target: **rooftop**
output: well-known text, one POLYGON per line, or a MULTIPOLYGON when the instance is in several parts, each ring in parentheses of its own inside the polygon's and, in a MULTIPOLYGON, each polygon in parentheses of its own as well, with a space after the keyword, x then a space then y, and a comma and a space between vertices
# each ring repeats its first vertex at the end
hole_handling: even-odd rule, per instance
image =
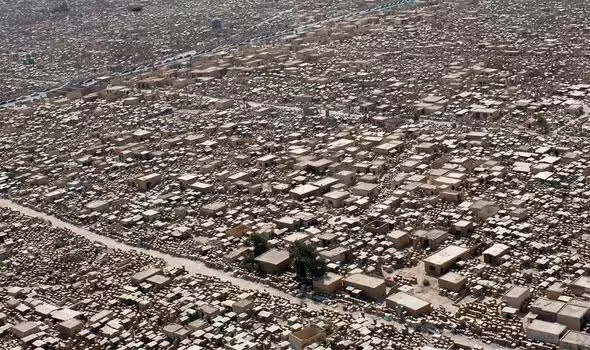
POLYGON ((449 245, 451 246, 446 247, 431 255, 424 259, 424 262, 435 265, 443 265, 451 261, 459 259, 465 255, 469 250, 468 248, 453 245, 449 245))
POLYGON ((397 292, 397 293, 390 295, 387 300, 411 310, 419 310, 430 305, 430 303, 426 301, 416 297, 403 292, 397 292))
POLYGON ((255 258, 257 262, 266 263, 273 265, 279 264, 289 260, 290 256, 289 252, 284 250, 272 249, 255 258))

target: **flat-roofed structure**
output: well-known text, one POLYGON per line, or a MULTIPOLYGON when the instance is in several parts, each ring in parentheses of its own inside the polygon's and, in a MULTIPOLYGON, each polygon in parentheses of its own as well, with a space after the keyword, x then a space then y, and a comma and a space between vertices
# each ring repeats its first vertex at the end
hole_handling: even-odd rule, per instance
POLYGON ((323 201, 326 206, 333 208, 340 208, 344 206, 345 205, 345 201, 350 195, 348 192, 339 190, 335 190, 327 193, 323 196, 323 201))
POLYGON ((521 309, 525 301, 531 297, 531 293, 530 288, 522 286, 514 286, 509 290, 507 291, 501 299, 509 306, 519 310, 521 309))
POLYGON ((172 279, 169 277, 160 274, 156 274, 146 279, 145 281, 153 285, 156 291, 161 289, 171 283, 172 279))
POLYGON ((433 185, 438 186, 447 186, 451 190, 458 190, 460 189, 463 182, 462 180, 445 176, 439 176, 431 181, 433 185))
POLYGON ((348 186, 352 185, 356 178, 356 173, 348 170, 342 170, 337 173, 333 176, 336 178, 342 183, 348 186))
POLYGON ((304 184, 299 186, 298 186, 290 191, 289 194, 291 198, 297 200, 301 200, 311 196, 313 196, 319 193, 319 188, 316 186, 309 184, 304 184))
POLYGON ((288 251, 276 249, 272 249, 268 251, 255 258, 255 260, 258 264, 261 270, 266 273, 272 274, 276 274, 280 273, 284 271, 288 268, 289 264, 290 255, 288 251))
POLYGON ((295 232, 283 238, 283 242, 287 245, 292 245, 298 242, 304 242, 309 239, 309 234, 307 234, 303 232, 295 232))
POLYGON ((508 252, 509 248, 507 245, 501 243, 497 243, 486 249, 483 253, 484 261, 491 265, 499 265, 502 261, 502 257, 508 252))
POLYGON ((557 322, 564 325, 571 330, 581 330, 586 320, 586 316, 590 310, 590 307, 586 306, 577 305, 569 303, 562 307, 557 314, 557 322))
POLYGON ((109 203, 108 201, 100 200, 93 200, 85 205, 86 208, 92 211, 103 212, 107 211, 109 207, 109 203))
POLYGON ((404 145, 403 141, 390 140, 390 141, 385 142, 373 147, 372 149, 375 153, 383 155, 388 155, 393 153, 402 151, 404 145))
POLYGON ((346 247, 341 246, 337 246, 332 249, 322 251, 318 254, 322 257, 330 261, 335 262, 339 262, 344 263, 349 260, 350 256, 350 249, 346 247))
POLYGON ((437 229, 432 229, 427 231, 421 230, 416 231, 414 234, 416 242, 415 241, 415 246, 429 247, 429 248, 434 250, 438 248, 448 237, 448 232, 443 230, 437 229))
POLYGON ((560 339, 559 344, 559 350, 590 350, 590 333, 576 331, 570 330, 560 339))
POLYGON ((214 185, 212 184, 199 181, 196 181, 188 185, 188 188, 201 193, 209 193, 213 191, 214 187, 214 185))
POLYGON ((578 295, 582 295, 585 293, 589 293, 590 291, 590 276, 581 276, 573 282, 570 286, 571 291, 575 294, 578 295))
POLYGON ((139 177, 135 179, 135 186, 141 190, 145 191, 151 189, 162 181, 162 175, 158 173, 151 173, 153 174, 144 175, 139 177))
POLYGON ((333 177, 325 177, 321 179, 310 184, 317 187, 319 192, 319 194, 323 194, 329 192, 330 188, 334 185, 340 182, 339 181, 339 180, 333 177))
POLYGON ((157 268, 149 268, 135 274, 131 277, 131 281, 132 283, 137 285, 143 282, 150 277, 161 273, 163 269, 157 268))
POLYGON ((387 240, 393 242, 394 247, 400 249, 398 248, 402 248, 406 246, 410 243, 410 235, 407 231, 401 230, 393 230, 386 235, 387 240))
POLYGON ((542 320, 534 320, 527 329, 527 339, 537 342, 540 342, 552 344, 559 344, 560 339, 562 335, 567 331, 567 327, 558 323, 544 321, 542 320))
POLYGON ((545 297, 541 297, 533 301, 530 305, 530 311, 537 314, 541 320, 552 322, 557 322, 557 314, 565 304, 565 302, 557 300, 551 300, 545 297))
POLYGON ((468 281, 467 277, 458 273, 453 272, 449 272, 445 274, 438 278, 438 282, 439 288, 446 289, 455 292, 459 292, 463 290, 468 281))
POLYGON ((201 209, 201 213, 205 214, 203 215, 211 216, 211 217, 220 215, 227 210, 227 204, 224 202, 214 202, 204 205, 201 209))
POLYGON ((275 165, 276 160, 277 158, 278 157, 272 154, 267 154, 267 155, 260 157, 256 160, 256 166, 259 168, 264 169, 269 167, 275 165))
POLYGON ((178 177, 177 180, 178 180, 180 184, 182 189, 185 189, 191 184, 198 180, 198 175, 190 173, 187 174, 184 174, 178 177))
POLYGON ((490 217, 494 216, 500 209, 500 208, 495 202, 486 200, 478 200, 473 202, 469 209, 475 216, 479 221, 483 221, 490 217))
POLYGON ((343 276, 331 272, 327 272, 326 274, 320 277, 313 280, 313 288, 315 292, 329 295, 335 293, 343 288, 343 276))
POLYGON ((384 279, 374 277, 363 274, 353 274, 345 278, 344 282, 345 286, 350 286, 357 289, 361 290, 368 299, 379 301, 385 299, 386 293, 386 288, 384 279))
POLYGON ((423 260, 426 273, 435 276, 439 276, 447 272, 458 261, 466 256, 469 252, 469 248, 454 245, 450 245, 429 256, 423 260))
POLYGON ((391 309, 394 309, 398 307, 403 307, 408 313, 410 316, 417 317, 432 311, 432 304, 426 301, 411 295, 404 292, 398 292, 391 295, 386 299, 386 306, 391 309))
POLYGON ((371 197, 377 195, 378 191, 379 185, 365 182, 360 182, 355 186, 354 186, 352 190, 354 195, 361 196, 371 197))
POLYGON ((74 336, 75 333, 83 329, 84 326, 84 322, 80 320, 76 319, 70 319, 57 324, 56 328, 60 334, 64 337, 68 338, 74 336))
POLYGON ((17 324, 10 328, 10 332, 17 337, 21 339, 33 334, 39 332, 39 327, 37 322, 27 321, 29 322, 24 322, 17 324))
POLYGON ((456 222, 455 222, 452 227, 452 231, 453 233, 466 236, 470 234, 473 230, 473 222, 466 220, 460 220, 456 222))

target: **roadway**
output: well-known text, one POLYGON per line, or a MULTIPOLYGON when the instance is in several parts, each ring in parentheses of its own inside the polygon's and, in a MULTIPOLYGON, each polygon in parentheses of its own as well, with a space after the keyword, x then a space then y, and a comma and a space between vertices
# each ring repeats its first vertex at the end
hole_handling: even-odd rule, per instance
MULTIPOLYGON (((157 250, 134 247, 106 236, 100 235, 87 229, 64 221, 56 217, 21 205, 7 199, 0 199, 0 207, 8 208, 30 217, 35 217, 45 220, 55 227, 66 229, 91 241, 100 243, 109 248, 127 251, 137 251, 165 261, 169 265, 175 267, 182 267, 189 273, 214 277, 226 281, 243 289, 262 292, 285 299, 293 304, 304 306, 315 311, 326 310, 343 314, 348 314, 356 318, 362 316, 375 322, 389 324, 400 330, 404 326, 398 322, 384 319, 378 316, 357 311, 351 311, 345 310, 338 304, 330 306, 307 299, 299 298, 272 287, 235 277, 231 273, 208 267, 202 262, 172 255, 157 250)), ((454 334, 448 331, 444 331, 444 335, 454 340, 473 346, 479 346, 487 350, 503 350, 508 348, 487 345, 478 340, 459 334, 454 334)))
MULTIPOLYGON (((165 261, 168 265, 176 267, 183 267, 190 273, 214 277, 227 281, 243 289, 266 292, 272 295, 284 298, 295 304, 303 304, 303 300, 274 288, 271 288, 259 283, 249 281, 235 277, 231 274, 220 270, 208 267, 202 262, 185 258, 174 256, 157 250, 134 247, 106 236, 100 235, 89 230, 64 221, 54 216, 46 214, 18 204, 12 201, 5 199, 0 199, 0 207, 8 208, 30 217, 40 218, 49 222, 55 227, 66 229, 91 241, 98 242, 111 249, 119 249, 125 251, 135 251, 146 254, 165 261)), ((313 309, 320 310, 329 307, 325 305, 313 303, 307 306, 313 309)))

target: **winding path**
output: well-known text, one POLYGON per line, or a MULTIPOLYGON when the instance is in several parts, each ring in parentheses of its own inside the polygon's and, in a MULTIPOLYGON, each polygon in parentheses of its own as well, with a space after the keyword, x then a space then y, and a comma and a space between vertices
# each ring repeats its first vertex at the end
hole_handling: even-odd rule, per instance
MULTIPOLYGON (((322 304, 316 303, 310 300, 303 300, 275 288, 266 286, 258 283, 237 278, 224 271, 208 267, 202 262, 174 256, 156 250, 134 247, 111 238, 97 234, 84 228, 66 222, 54 216, 43 213, 21 205, 6 199, 0 199, 0 207, 5 207, 31 217, 36 217, 46 220, 56 227, 67 229, 89 240, 101 243, 110 248, 128 251, 133 250, 164 260, 169 265, 177 267, 184 267, 189 273, 198 274, 215 277, 233 284, 243 289, 259 291, 265 292, 271 295, 283 298, 296 305, 301 305, 316 311, 327 310, 344 314, 358 315, 358 312, 346 311, 339 307, 333 307, 322 304)), ((508 348, 487 345, 476 339, 471 339, 463 335, 459 335, 448 332, 444 332, 445 335, 456 341, 460 341, 473 346, 480 346, 484 349, 495 350, 495 349, 502 350, 508 348)), ((364 314, 364 317, 381 323, 390 324, 399 329, 403 326, 399 323, 394 321, 387 321, 382 318, 369 314, 364 314)))
MULTIPOLYGON (((118 249, 126 251, 134 250, 163 260, 169 265, 177 267, 183 267, 190 273, 198 274, 215 277, 228 282, 245 289, 267 292, 272 295, 284 298, 295 304, 303 304, 303 300, 281 291, 275 288, 265 286, 259 283, 249 281, 235 277, 230 274, 218 269, 210 268, 201 262, 171 255, 156 250, 134 247, 111 238, 93 232, 81 227, 73 225, 53 216, 28 208, 6 199, 0 199, 0 207, 5 207, 19 212, 27 216, 40 218, 49 221, 53 226, 61 228, 67 229, 94 242, 99 242, 110 248, 118 249)), ((308 303, 307 306, 315 310, 328 309, 333 309, 321 304, 308 303)))

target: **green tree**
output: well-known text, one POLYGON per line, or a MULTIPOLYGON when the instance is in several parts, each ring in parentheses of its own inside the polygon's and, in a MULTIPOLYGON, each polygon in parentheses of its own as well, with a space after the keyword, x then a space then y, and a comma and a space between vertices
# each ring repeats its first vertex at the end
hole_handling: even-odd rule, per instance
POLYGON ((253 234, 249 236, 248 240, 252 245, 254 249, 254 256, 258 256, 268 251, 268 242, 267 238, 259 234, 253 234))
POLYGON ((324 275, 326 271, 326 264, 319 256, 315 247, 301 242, 297 242, 290 249, 291 256, 294 257, 294 266, 298 279, 302 280, 306 279, 310 279, 324 275))

